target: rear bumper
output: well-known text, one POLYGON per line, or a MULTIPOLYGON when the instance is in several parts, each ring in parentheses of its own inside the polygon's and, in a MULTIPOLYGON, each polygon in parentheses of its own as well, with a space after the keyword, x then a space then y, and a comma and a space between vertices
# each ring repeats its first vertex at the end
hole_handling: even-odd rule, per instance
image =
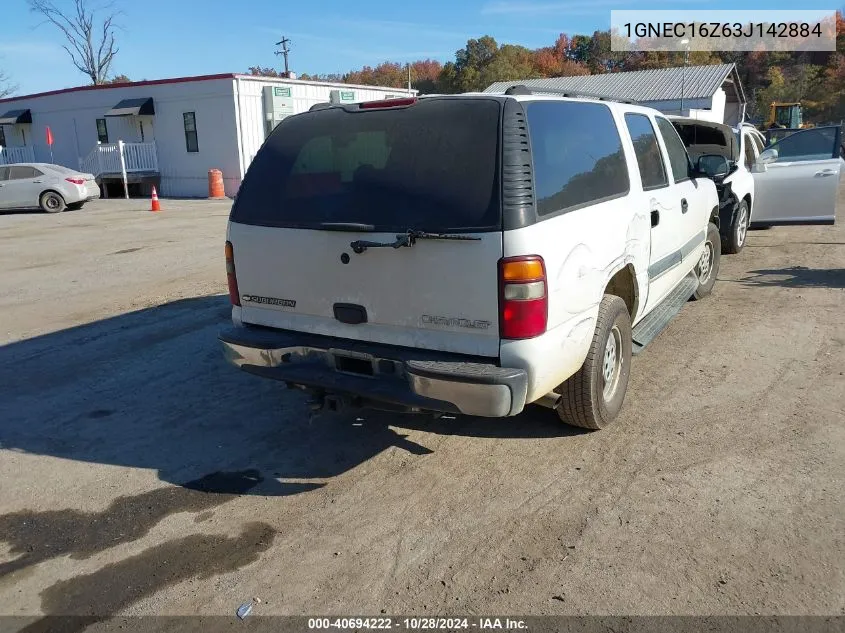
POLYGON ((244 326, 224 329, 219 335, 225 358, 232 364, 252 374, 323 392, 350 396, 361 401, 362 406, 387 405, 409 411, 431 411, 489 417, 504 417, 519 414, 525 406, 528 382, 527 373, 522 369, 501 368, 489 361, 457 355, 381 345, 294 332, 244 326))

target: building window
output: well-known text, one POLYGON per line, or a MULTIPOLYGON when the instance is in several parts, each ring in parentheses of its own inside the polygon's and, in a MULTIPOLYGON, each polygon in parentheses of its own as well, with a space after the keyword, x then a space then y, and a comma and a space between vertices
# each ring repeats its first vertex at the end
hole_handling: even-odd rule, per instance
POLYGON ((96 120, 98 142, 103 144, 107 144, 109 143, 107 126, 107 122, 105 118, 101 118, 96 120))
POLYGON ((199 151, 198 146, 198 141, 195 112, 187 112, 183 114, 187 153, 195 153, 199 151))

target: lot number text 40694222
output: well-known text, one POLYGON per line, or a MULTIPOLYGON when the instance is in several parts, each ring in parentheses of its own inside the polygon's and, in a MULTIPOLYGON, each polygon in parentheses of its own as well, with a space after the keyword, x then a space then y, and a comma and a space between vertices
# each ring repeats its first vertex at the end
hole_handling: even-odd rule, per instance
POLYGON ((377 617, 350 617, 346 618, 308 618, 308 630, 328 630, 332 629, 347 630, 376 629, 421 630, 523 630, 528 628, 524 620, 505 618, 472 618, 417 617, 405 618, 377 617))

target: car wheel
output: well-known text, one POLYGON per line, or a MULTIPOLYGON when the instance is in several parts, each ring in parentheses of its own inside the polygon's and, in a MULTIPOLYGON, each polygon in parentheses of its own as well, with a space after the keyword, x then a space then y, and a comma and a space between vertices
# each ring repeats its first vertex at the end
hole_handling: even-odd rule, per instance
POLYGON ((630 373, 632 350, 631 319, 625 302, 619 296, 605 295, 600 303, 597 324, 587 357, 579 371, 560 386, 558 392, 562 394, 556 410, 561 420, 571 425, 593 430, 605 428, 616 418, 623 404, 630 373))
POLYGON ((51 213, 57 213, 63 211, 66 207, 65 201, 62 196, 55 192, 49 191, 42 194, 40 198, 40 207, 44 212, 51 213))
POLYGON ((720 263, 721 247, 721 240, 718 228, 714 224, 710 223, 708 227, 707 235, 704 248, 698 262, 695 267, 694 271, 698 278, 699 285, 693 295, 694 300, 702 299, 710 294, 717 278, 720 263))
POLYGON ((70 210, 74 211, 83 208, 83 207, 85 203, 83 202, 78 202, 76 203, 72 203, 67 205, 67 209, 70 210))
POLYGON ((737 207, 734 220, 722 248, 722 252, 728 254, 736 254, 740 252, 745 245, 749 223, 749 210, 746 200, 741 200, 737 207))

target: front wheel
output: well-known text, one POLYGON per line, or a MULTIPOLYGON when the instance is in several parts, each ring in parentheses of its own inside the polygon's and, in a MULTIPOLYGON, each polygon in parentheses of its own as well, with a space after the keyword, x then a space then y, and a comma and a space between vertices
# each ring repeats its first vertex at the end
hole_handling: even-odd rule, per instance
POLYGON ((736 254, 740 252, 745 244, 749 223, 749 210, 746 200, 741 200, 737 207, 733 224, 730 228, 721 252, 728 254, 736 254))
POLYGON ((698 262, 695 267, 694 271, 698 279, 699 284, 693 295, 694 300, 702 299, 710 294, 716 281, 720 265, 721 245, 721 240, 718 228, 713 223, 709 223, 704 248, 698 262))
POLYGON ((619 296, 605 295, 600 304, 596 328, 587 357, 579 371, 560 386, 561 399, 556 408, 559 417, 566 423, 588 429, 601 429, 612 423, 621 409, 627 388, 630 372, 632 348, 631 319, 625 302, 619 296))
POLYGON ((62 196, 55 192, 49 191, 42 194, 39 201, 40 207, 44 212, 51 213, 57 213, 63 211, 66 207, 65 201, 62 196))

